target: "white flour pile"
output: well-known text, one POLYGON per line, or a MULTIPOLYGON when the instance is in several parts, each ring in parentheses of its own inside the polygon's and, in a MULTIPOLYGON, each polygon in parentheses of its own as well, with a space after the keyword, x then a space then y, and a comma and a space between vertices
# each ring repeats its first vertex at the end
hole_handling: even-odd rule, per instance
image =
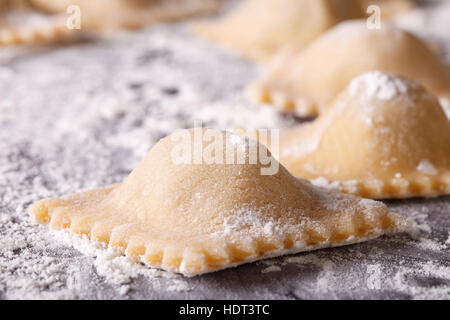
POLYGON ((376 71, 366 73, 352 80, 349 85, 349 92, 351 96, 354 96, 360 92, 362 92, 363 98, 369 100, 376 100, 387 101, 401 97, 407 94, 410 87, 415 87, 414 83, 397 78, 391 75, 376 71))
POLYGON ((178 26, 161 26, 140 32, 116 35, 109 39, 46 49, 13 49, 0 51, 0 194, 0 299, 67 299, 71 298, 90 299, 220 298, 224 299, 249 298, 259 299, 270 298, 450 298, 449 198, 390 202, 393 211, 414 218, 421 232, 414 241, 407 237, 390 237, 348 247, 319 251, 257 264, 246 265, 223 272, 190 279, 141 266, 112 250, 106 250, 84 239, 74 238, 63 232, 52 234, 46 226, 37 226, 30 221, 27 211, 28 206, 37 200, 95 187, 104 186, 121 181, 157 140, 178 128, 192 127, 195 120, 203 120, 204 125, 223 129, 241 127, 280 127, 294 125, 293 117, 279 114, 273 108, 250 105, 241 95, 242 90, 258 71, 254 66, 202 40, 193 38, 178 26))

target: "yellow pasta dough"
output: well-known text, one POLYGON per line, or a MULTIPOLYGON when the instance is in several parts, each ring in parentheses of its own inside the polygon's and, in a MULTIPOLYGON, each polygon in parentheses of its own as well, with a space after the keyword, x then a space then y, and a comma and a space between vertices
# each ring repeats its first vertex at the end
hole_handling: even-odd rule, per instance
POLYGON ((0 46, 26 44, 30 44, 46 42, 53 42, 73 36, 77 31, 66 28, 66 18, 62 16, 52 16, 38 13, 33 11, 27 0, 0 0, 0 46))
POLYGON ((293 111, 300 115, 314 115, 323 111, 336 96, 340 92, 344 89, 353 78, 365 72, 376 70, 399 74, 422 83, 429 91, 440 97, 450 96, 450 75, 448 66, 444 65, 436 55, 420 40, 410 33, 383 22, 381 30, 367 28, 366 21, 343 22, 317 39, 304 50, 298 50, 294 48, 286 49, 273 59, 268 71, 262 79, 251 85, 248 91, 251 98, 261 102, 267 102, 272 103, 284 110, 293 111))
POLYGON ((76 5, 80 7, 83 24, 88 28, 112 29, 123 28, 137 28, 157 22, 175 20, 197 14, 210 12, 218 8, 219 4, 218 0, 30 0, 37 8, 53 13, 63 13, 70 5, 76 5))
MULTIPOLYGON (((104 189, 89 191, 54 199, 43 200, 32 206, 31 212, 38 222, 49 223, 54 228, 67 228, 78 234, 87 234, 91 239, 107 242, 110 246, 123 247, 127 255, 140 259, 149 265, 189 276, 210 272, 269 257, 333 246, 337 246, 364 241, 388 233, 401 231, 408 227, 407 221, 400 216, 389 212, 384 204, 371 200, 363 199, 314 186, 305 180, 296 179, 282 167, 273 175, 262 175, 260 170, 264 167, 259 160, 250 165, 250 151, 257 143, 253 140, 228 133, 209 129, 192 129, 179 131, 157 143, 132 173, 120 184, 104 189), (178 161, 177 159, 194 160, 199 153, 187 152, 188 156, 178 158, 179 149, 196 150, 201 145, 200 162, 178 161), (242 153, 246 160, 235 164, 221 161, 242 153), (207 154, 219 155, 216 162, 209 162, 207 154), (195 143, 196 132, 200 132, 204 140, 195 143)), ((263 151, 267 151, 263 145, 258 146, 263 151)))
POLYGON ((219 4, 218 0, 191 0, 187 1, 177 0, 0 0, 0 45, 9 45, 30 44, 63 40, 73 36, 83 34, 79 31, 112 30, 123 28, 136 28, 158 22, 175 20, 196 14, 209 12, 218 8, 219 4), (80 23, 79 28, 67 27, 76 17, 77 12, 72 9, 73 4, 80 8, 80 23))
POLYGON ((199 34, 218 41, 227 45, 248 57, 261 61, 267 61, 278 49, 287 44, 294 43, 303 46, 337 23, 347 19, 359 18, 363 16, 359 4, 354 1, 328 0, 246 0, 227 16, 218 21, 195 24, 193 29, 199 34))
POLYGON ((437 99, 429 93, 419 84, 403 78, 378 72, 371 72, 362 75, 353 80, 345 91, 339 95, 329 108, 314 123, 280 132, 280 162, 294 175, 311 180, 313 183, 339 189, 345 192, 372 198, 404 198, 418 196, 436 196, 450 193, 450 123, 437 99))

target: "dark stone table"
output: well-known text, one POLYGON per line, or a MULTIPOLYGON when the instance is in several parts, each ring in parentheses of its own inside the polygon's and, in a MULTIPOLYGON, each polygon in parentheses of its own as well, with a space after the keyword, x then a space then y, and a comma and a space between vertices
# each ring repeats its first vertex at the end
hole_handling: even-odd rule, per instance
POLYGON ((64 299, 74 298, 141 299, 165 298, 256 299, 373 299, 450 298, 450 255, 449 251, 450 197, 386 202, 392 210, 413 219, 420 230, 419 234, 385 237, 365 243, 268 260, 190 279, 132 265, 126 258, 78 243, 81 253, 44 227, 31 222, 26 209, 35 200, 94 187, 104 186, 121 181, 157 140, 178 128, 192 127, 195 120, 201 120, 206 127, 231 128, 238 126, 269 127, 290 127, 300 121, 292 116, 278 113, 269 107, 251 105, 242 94, 244 86, 260 72, 255 65, 203 40, 194 38, 182 25, 156 27, 134 33, 122 33, 103 38, 88 38, 78 42, 56 47, 0 49, 0 299, 27 298, 64 299))

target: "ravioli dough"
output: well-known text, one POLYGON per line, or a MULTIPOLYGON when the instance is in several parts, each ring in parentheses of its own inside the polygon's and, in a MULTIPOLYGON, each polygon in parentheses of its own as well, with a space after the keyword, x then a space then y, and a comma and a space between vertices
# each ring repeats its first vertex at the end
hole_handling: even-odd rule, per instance
POLYGON ((359 5, 354 1, 328 0, 246 0, 228 15, 218 21, 195 24, 193 30, 199 34, 227 45, 244 55, 259 61, 268 61, 277 50, 287 44, 294 43, 303 46, 337 23, 347 19, 359 18, 363 16, 359 5))
POLYGON ((191 0, 187 1, 177 0, 0 0, 0 46, 55 42, 68 39, 82 34, 86 31, 107 30, 115 30, 121 28, 138 28, 152 23, 179 19, 185 17, 196 14, 209 12, 218 8, 219 4, 218 0, 191 0), (81 10, 81 30, 67 28, 67 22, 70 17, 66 10, 72 5, 79 5, 81 10))
POLYGON ((219 0, 30 0, 37 8, 52 13, 64 13, 69 5, 76 5, 80 7, 84 25, 88 28, 110 29, 125 28, 139 28, 157 22, 175 20, 201 13, 206 13, 218 9, 219 5, 219 0))
POLYGON ((76 34, 76 30, 71 30, 66 27, 66 17, 42 14, 34 11, 29 5, 28 1, 22 0, 0 0, 0 46, 27 44, 32 44, 46 42, 53 42, 66 39, 76 34))
MULTIPOLYGON (((74 233, 87 235, 93 240, 103 241, 114 247, 122 247, 128 255, 156 267, 190 276, 214 271, 273 256, 359 242, 378 237, 383 234, 404 230, 408 225, 405 219, 389 212, 384 204, 316 187, 306 181, 295 178, 282 167, 275 175, 261 175, 261 162, 247 164, 175 164, 172 157, 175 149, 180 147, 173 134, 157 143, 133 172, 121 184, 104 189, 90 191, 67 196, 59 199, 47 199, 33 205, 30 211, 39 223, 49 223, 54 228, 68 228, 74 233)), ((224 154, 235 154, 240 150, 248 160, 250 147, 257 141, 218 131, 211 131, 223 138, 209 143, 203 142, 203 156, 220 146, 231 145, 224 154)), ((189 137, 180 145, 189 147, 194 143, 194 130, 185 130, 189 137)), ((258 145, 264 153, 268 151, 264 146, 258 145)))
POLYGON ((286 49, 274 58, 267 73, 262 79, 251 85, 248 91, 251 98, 260 102, 272 103, 283 110, 292 111, 302 116, 316 115, 324 110, 330 103, 348 84, 355 77, 363 73, 376 70, 391 73, 395 73, 420 82, 431 92, 440 97, 450 97, 450 75, 449 68, 421 41, 410 33, 383 22, 381 30, 371 30, 367 28, 365 21, 352 21, 342 23, 323 35, 302 51, 295 48, 286 49))
POLYGON ((450 194, 450 123, 437 99, 417 83, 399 77, 378 72, 371 72, 362 75, 353 80, 345 91, 339 95, 329 108, 314 123, 280 132, 280 161, 293 175, 308 179, 317 184, 339 189, 345 192, 371 198, 403 198, 419 196, 426 197, 450 194))

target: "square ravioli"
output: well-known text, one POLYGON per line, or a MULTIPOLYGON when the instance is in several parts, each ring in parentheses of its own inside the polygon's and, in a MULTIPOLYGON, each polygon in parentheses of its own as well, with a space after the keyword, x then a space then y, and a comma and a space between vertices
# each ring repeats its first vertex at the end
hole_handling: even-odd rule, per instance
MULTIPOLYGON (((159 141, 136 168, 121 184, 102 189, 89 191, 54 199, 42 200, 31 207, 31 214, 39 223, 49 223, 52 228, 67 228, 74 233, 87 235, 90 239, 105 242, 111 246, 122 247, 126 254, 151 266, 190 276, 211 272, 270 257, 329 247, 346 245, 375 238, 385 234, 402 231, 408 227, 408 222, 402 217, 390 212, 383 203, 352 196, 314 186, 306 180, 295 178, 282 166, 270 174, 262 174, 264 166, 261 161, 250 161, 252 148, 268 152, 266 148, 252 139, 217 130, 196 128, 189 130, 181 130, 159 141), (242 155, 241 162, 234 161, 237 154, 242 155), (178 157, 179 152, 184 150, 188 156, 178 157), (196 142, 196 133, 205 138, 196 142), (202 151, 196 162, 198 148, 202 151), (208 155, 212 155, 214 161, 209 161, 208 155)), ((273 163, 278 164, 277 160, 267 154, 273 163)))

